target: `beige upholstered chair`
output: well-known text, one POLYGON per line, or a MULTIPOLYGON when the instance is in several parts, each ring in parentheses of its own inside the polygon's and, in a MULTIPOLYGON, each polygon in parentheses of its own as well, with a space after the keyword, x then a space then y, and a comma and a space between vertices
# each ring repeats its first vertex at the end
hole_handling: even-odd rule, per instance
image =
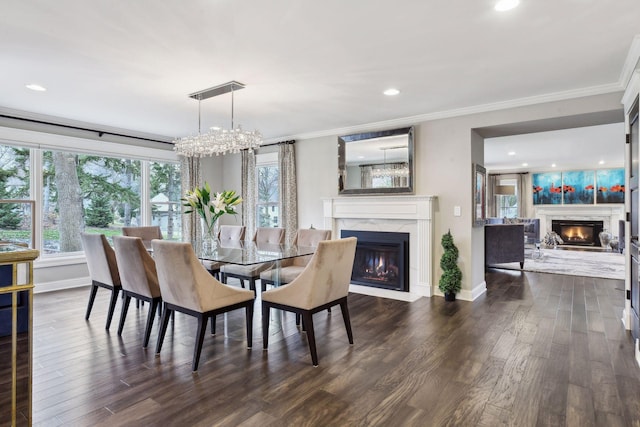
POLYGON ((95 234, 81 233, 81 239, 86 258, 90 276, 92 282, 89 301, 87 307, 85 319, 88 320, 91 313, 98 287, 109 289, 111 292, 111 296, 105 329, 109 330, 118 294, 121 288, 121 283, 115 253, 109 244, 104 234, 95 234))
POLYGON ((124 298, 118 331, 118 335, 121 335, 129 306, 132 297, 150 303, 143 343, 143 348, 147 347, 156 311, 162 301, 154 259, 149 254, 140 237, 114 236, 113 238, 116 257, 119 269, 124 298))
MULTIPOLYGON (((217 236, 221 246, 224 247, 243 241, 245 237, 245 226, 221 225, 217 236)), ((207 270, 219 280, 220 267, 223 263, 216 262, 207 260, 203 260, 202 263, 207 270)))
MULTIPOLYGON (((276 280, 281 284, 285 284, 290 282, 302 272, 310 260, 311 256, 298 257, 281 261, 280 270, 272 269, 266 270, 260 274, 260 278, 263 292, 266 289, 266 285, 273 285, 276 280)), ((305 229, 301 229, 297 231, 293 244, 295 245, 309 247, 316 247, 320 241, 331 240, 331 230, 305 229)))
POLYGON ((313 314, 338 304, 341 308, 349 342, 353 345, 353 339, 347 303, 347 298, 352 271, 357 239, 352 237, 343 239, 322 241, 318 243, 317 250, 303 271, 289 284, 262 292, 262 311, 263 347, 266 351, 268 344, 270 308, 275 308, 293 312, 302 316, 303 325, 306 330, 313 365, 317 367, 318 363, 313 322, 313 314))
MULTIPOLYGON (((244 266, 228 264, 221 266, 220 270, 222 274, 222 280, 226 284, 228 277, 233 277, 239 279, 244 289, 244 280, 249 280, 249 289, 255 291, 255 281, 260 278, 260 273, 272 267, 273 263, 264 263, 244 266)), ((268 244, 284 244, 285 232, 284 228, 265 228, 257 228, 253 241, 257 244, 265 243, 268 244)))
POLYGON ((122 227, 122 232, 123 236, 137 237, 141 238, 145 248, 150 249, 151 247, 151 240, 156 239, 163 239, 163 235, 159 226, 141 226, 137 227, 122 227))
POLYGON ((160 353, 170 316, 175 310, 198 318, 198 326, 195 344, 192 367, 193 371, 197 370, 208 319, 212 320, 212 333, 215 333, 215 315, 244 307, 246 311, 247 344, 250 349, 252 345, 252 323, 255 292, 227 286, 215 279, 201 264, 190 243, 174 242, 158 240, 153 240, 152 245, 164 307, 156 350, 156 354, 160 353))

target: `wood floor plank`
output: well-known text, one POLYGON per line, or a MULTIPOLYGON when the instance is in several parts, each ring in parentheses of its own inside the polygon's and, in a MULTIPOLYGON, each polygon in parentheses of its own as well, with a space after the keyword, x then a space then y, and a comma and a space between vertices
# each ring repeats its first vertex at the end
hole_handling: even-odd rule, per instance
POLYGON ((595 426, 595 411, 592 404, 593 400, 591 394, 591 390, 574 384, 569 384, 567 402, 567 412, 566 419, 567 425, 585 426, 595 426))
MULTIPOLYGON (((104 328, 109 293, 98 293, 90 321, 83 320, 89 291, 84 288, 34 295, 34 340, 33 417, 36 426, 153 425, 235 426, 332 425, 348 426, 503 425, 640 425, 640 370, 635 362, 633 340, 620 321, 624 300, 624 283, 620 281, 490 269, 486 273, 487 293, 476 301, 447 303, 441 298, 423 298, 411 303, 355 294, 348 297, 355 343, 349 346, 339 311, 318 313, 314 319, 320 367, 311 366, 306 334, 295 323, 293 316, 285 315, 270 326, 269 351, 261 350, 260 299, 256 300, 253 349, 246 350, 243 312, 218 318, 218 335, 206 337, 198 373, 190 372, 196 325, 191 317, 179 315, 171 322, 160 357, 154 353, 158 318, 155 322, 149 350, 140 348, 147 309, 130 307, 122 337, 104 328)), ((117 320, 122 306, 120 300, 113 318, 117 320)))

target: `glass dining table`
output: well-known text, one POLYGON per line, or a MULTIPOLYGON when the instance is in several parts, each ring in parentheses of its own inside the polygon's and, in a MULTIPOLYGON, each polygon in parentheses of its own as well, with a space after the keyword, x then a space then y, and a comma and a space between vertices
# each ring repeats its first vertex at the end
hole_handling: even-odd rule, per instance
POLYGON ((316 249, 315 247, 267 243, 258 243, 251 241, 227 240, 227 241, 217 241, 211 253, 198 255, 201 260, 227 264, 232 264, 248 266, 257 264, 273 262, 275 269, 279 267, 281 261, 298 257, 312 255, 316 249))
MULTIPOLYGON (((273 263, 273 267, 275 274, 271 275, 274 281, 274 286, 278 286, 279 278, 278 272, 283 260, 299 257, 311 255, 315 252, 316 247, 303 246, 280 244, 260 243, 249 241, 226 240, 228 241, 217 241, 211 253, 198 255, 202 262, 209 261, 219 263, 232 264, 248 266, 263 263, 273 263)), ((273 333, 280 331, 282 324, 281 315, 271 316, 271 324, 273 327, 273 333)), ((232 337, 227 327, 227 312, 224 315, 224 334, 228 337, 232 337)), ((234 338, 243 339, 241 334, 234 338)))

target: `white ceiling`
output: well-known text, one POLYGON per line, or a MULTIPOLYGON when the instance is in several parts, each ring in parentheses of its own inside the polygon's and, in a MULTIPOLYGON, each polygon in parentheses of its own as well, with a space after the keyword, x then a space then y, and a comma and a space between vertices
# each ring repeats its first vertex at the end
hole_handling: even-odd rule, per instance
POLYGON ((609 124, 501 137, 485 139, 484 154, 485 158, 484 165, 489 172, 505 172, 585 169, 615 168, 624 166, 625 136, 624 123, 609 124))
MULTIPOLYGON (((2 0, 0 19, 0 113, 18 110, 171 138, 197 132, 197 104, 187 94, 236 79, 247 86, 235 94, 235 120, 246 129, 260 129, 267 140, 325 132, 357 126, 554 94, 562 96, 611 92, 622 88, 621 71, 638 26, 639 0, 522 0, 519 8, 501 14, 493 10, 494 0, 454 0, 437 2, 420 0, 327 0, 323 1, 293 0, 143 0, 115 2, 111 0, 2 0), (25 83, 39 83, 48 89, 42 93, 25 90, 25 83), (394 86, 402 92, 397 97, 385 97, 381 91, 394 86)), ((203 129, 217 124, 230 126, 230 95, 202 101, 203 129)))

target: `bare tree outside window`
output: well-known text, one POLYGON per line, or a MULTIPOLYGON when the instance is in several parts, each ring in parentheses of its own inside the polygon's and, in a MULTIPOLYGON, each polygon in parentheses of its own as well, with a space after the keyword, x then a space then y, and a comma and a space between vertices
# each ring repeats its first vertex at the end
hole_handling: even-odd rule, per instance
POLYGON ((256 223, 258 227, 278 227, 280 218, 279 211, 279 169, 277 165, 261 165, 256 168, 257 176, 257 198, 256 209, 257 221, 256 223))

